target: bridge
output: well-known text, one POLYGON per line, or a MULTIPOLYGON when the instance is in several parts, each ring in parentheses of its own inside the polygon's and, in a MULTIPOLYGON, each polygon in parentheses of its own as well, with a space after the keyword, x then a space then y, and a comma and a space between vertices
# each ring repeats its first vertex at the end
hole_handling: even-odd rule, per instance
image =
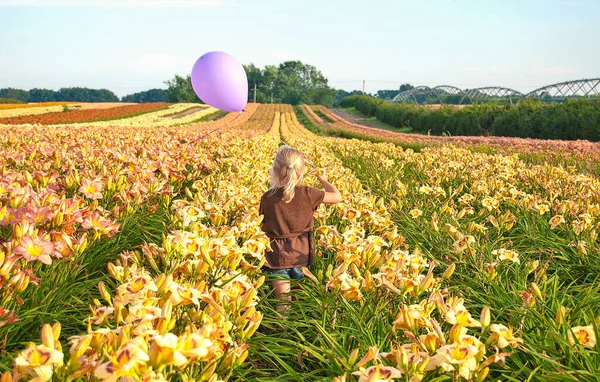
POLYGON ((449 85, 440 85, 435 87, 421 86, 399 93, 392 100, 392 102, 407 102, 414 101, 418 103, 417 96, 433 97, 439 100, 443 105, 442 97, 456 96, 456 99, 460 98, 459 105, 465 102, 472 103, 478 101, 507 101, 511 103, 517 103, 524 98, 537 99, 546 102, 562 102, 567 99, 581 97, 591 97, 600 95, 600 78, 593 78, 568 81, 544 86, 525 94, 514 89, 504 87, 496 86, 483 87, 463 90, 459 88, 449 85))

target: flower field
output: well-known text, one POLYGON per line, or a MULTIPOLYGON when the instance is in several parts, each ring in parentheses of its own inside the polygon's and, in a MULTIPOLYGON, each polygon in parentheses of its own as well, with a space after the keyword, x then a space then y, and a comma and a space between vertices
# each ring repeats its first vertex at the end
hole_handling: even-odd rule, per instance
POLYGON ((304 104, 301 109, 311 122, 320 128, 321 134, 337 136, 356 137, 374 142, 391 142, 405 148, 418 149, 422 146, 429 146, 452 145, 467 148, 473 151, 493 154, 516 155, 521 159, 529 163, 540 164, 546 162, 559 166, 572 167, 579 171, 590 173, 600 176, 600 143, 581 140, 574 141, 564 140, 545 140, 503 137, 461 136, 436 136, 402 133, 376 128, 369 127, 348 121, 320 105, 310 107, 304 104), (318 116, 313 110, 318 110, 330 120, 334 121, 332 124, 318 116))
MULTIPOLYGON (((314 381, 599 380, 600 346, 596 341, 600 319, 599 273, 600 180, 580 167, 565 168, 548 163, 527 161, 500 148, 491 153, 474 147, 493 143, 419 142, 419 152, 392 142, 375 143, 314 135, 300 124, 292 106, 249 104, 241 115, 232 113, 213 122, 195 123, 198 118, 216 111, 209 108, 174 120, 168 116, 191 107, 185 104, 123 120, 69 125, 0 125, 0 367, 0 382, 28 380, 45 381, 314 381), (283 316, 261 269, 269 240, 260 229, 259 198, 268 187, 268 172, 281 139, 300 150, 316 165, 327 169, 327 177, 343 194, 343 203, 318 207, 315 216, 316 265, 305 271, 305 279, 293 283, 293 301, 283 316)), ((306 105, 302 110, 319 129, 365 129, 340 120, 326 124, 306 105)), ((533 140, 541 155, 552 150, 533 140)), ((316 179, 306 176, 306 184, 316 186, 316 179)))
MULTIPOLYGON (((38 104, 34 107, 12 108, 0 108, 0 119, 9 118, 19 117, 26 116, 30 116, 43 114, 60 112, 64 110, 63 104, 57 105, 54 103, 50 103, 49 107, 44 104, 38 104)), ((12 105, 20 105, 18 104, 9 104, 12 105)))
POLYGON ((43 107, 41 108, 56 106, 61 106, 65 104, 74 104, 74 102, 40 102, 42 103, 28 104, 0 104, 0 110, 19 109, 27 109, 38 108, 43 107))
POLYGON ((29 115, 13 117, 0 118, 0 124, 34 124, 49 125, 64 124, 95 121, 125 117, 153 111, 166 108, 167 104, 160 102, 150 103, 121 106, 105 109, 96 109, 76 110, 65 112, 53 112, 42 114, 29 115))
MULTIPOLYGON (((186 125, 205 116, 215 112, 216 108, 208 107, 180 118, 173 118, 171 117, 198 105, 192 104, 180 103, 182 104, 173 104, 165 108, 117 121, 119 126, 134 127, 168 127, 173 126, 186 125)), ((115 126, 115 121, 109 120, 107 121, 85 122, 74 125, 83 126, 106 127, 115 126)))

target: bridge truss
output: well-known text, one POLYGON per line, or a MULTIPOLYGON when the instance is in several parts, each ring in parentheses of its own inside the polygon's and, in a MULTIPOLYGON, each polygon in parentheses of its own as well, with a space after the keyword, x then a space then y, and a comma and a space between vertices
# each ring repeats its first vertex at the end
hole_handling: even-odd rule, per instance
POLYGON ((600 78, 592 78, 569 81, 548 85, 534 90, 525 94, 510 88, 494 86, 461 90, 463 89, 448 85, 442 85, 431 88, 427 86, 419 86, 409 90, 400 93, 393 98, 391 102, 402 102, 413 101, 417 102, 417 96, 434 97, 438 99, 442 102, 442 97, 447 96, 462 96, 459 105, 466 101, 474 102, 479 101, 507 101, 512 104, 526 98, 538 99, 545 102, 560 102, 570 98, 600 96, 600 78))

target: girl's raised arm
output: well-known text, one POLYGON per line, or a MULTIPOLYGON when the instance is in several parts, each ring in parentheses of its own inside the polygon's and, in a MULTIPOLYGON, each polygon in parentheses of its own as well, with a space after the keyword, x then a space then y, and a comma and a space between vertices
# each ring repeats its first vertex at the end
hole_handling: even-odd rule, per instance
POLYGON ((335 186, 328 182, 324 168, 321 175, 317 173, 317 177, 319 181, 323 187, 325 191, 325 195, 322 203, 329 204, 336 204, 342 202, 342 197, 340 192, 335 186))

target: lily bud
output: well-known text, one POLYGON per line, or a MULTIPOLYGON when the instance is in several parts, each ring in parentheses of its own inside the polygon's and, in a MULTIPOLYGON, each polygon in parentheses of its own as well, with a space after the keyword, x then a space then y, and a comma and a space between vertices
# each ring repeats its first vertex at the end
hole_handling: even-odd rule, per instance
POLYGON ((53 333, 52 328, 49 324, 44 324, 42 327, 41 336, 42 344, 47 347, 50 348, 54 349, 54 337, 53 333))
POLYGON ((564 321, 567 311, 566 307, 562 306, 559 306, 556 313, 555 321, 557 325, 558 326, 562 326, 564 322, 564 321))
POLYGON ((463 327, 459 324, 455 324, 450 330, 449 336, 451 340, 456 341, 454 342, 458 341, 458 340, 463 333, 463 327))
POLYGON ((111 301, 111 297, 109 293, 107 291, 105 286, 103 282, 99 282, 98 287, 101 295, 108 303, 112 305, 111 301))
POLYGON ((432 273, 428 273, 426 277, 421 281, 418 287, 418 292, 422 292, 426 290, 432 285, 433 281, 434 278, 432 273))
POLYGON ((489 367, 487 367, 483 369, 477 374, 477 376, 475 380, 476 382, 480 382, 484 381, 489 373, 489 367))
POLYGON ((447 279, 451 277, 454 272, 456 267, 455 263, 451 263, 453 264, 450 264, 442 276, 442 279, 447 279))
MULTIPOLYGON (((58 342, 58 338, 60 337, 61 328, 61 324, 57 322, 58 323, 53 324, 52 327, 52 331, 53 337, 55 342, 58 342)), ((56 346, 55 347, 56 349, 56 346)))
POLYGON ((399 364, 402 370, 407 371, 408 369, 408 356, 404 347, 400 346, 398 349, 400 353, 400 357, 399 364))
POLYGON ((86 336, 79 338, 77 342, 73 344, 70 350, 70 359, 75 362, 87 351, 92 339, 92 335, 86 335, 86 336))
POLYGON ((536 297, 538 297, 540 300, 543 299, 542 294, 538 286, 535 282, 533 282, 530 284, 530 288, 536 297))
POLYGON ((355 348, 351 353, 348 359, 348 366, 351 367, 353 366, 356 361, 359 354, 359 348, 355 348))
POLYGON ((170 319, 172 315, 173 304, 172 303, 170 299, 168 300, 166 300, 162 307, 162 316, 168 319, 170 319))
POLYGON ((416 371, 419 375, 420 374, 424 373, 427 366, 430 360, 430 358, 424 358, 418 365, 416 369, 416 371))
POLYGON ((489 326, 490 324, 491 318, 491 314, 489 306, 485 306, 481 311, 480 320, 482 326, 482 330, 489 326))

